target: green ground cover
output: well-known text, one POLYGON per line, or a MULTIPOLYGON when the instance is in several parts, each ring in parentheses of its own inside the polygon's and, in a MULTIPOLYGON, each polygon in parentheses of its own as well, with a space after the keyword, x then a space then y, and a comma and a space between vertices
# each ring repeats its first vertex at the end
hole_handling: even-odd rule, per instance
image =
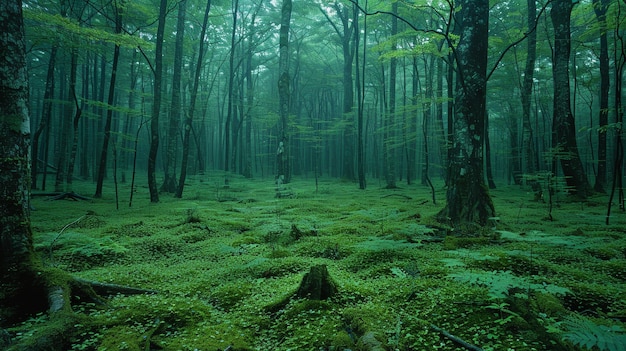
MULTIPOLYGON (((294 197, 276 199, 273 181, 231 177, 228 188, 223 188, 223 175, 215 174, 190 179, 182 201, 163 194, 159 204, 150 204, 147 188, 137 188, 132 207, 128 207, 129 185, 120 185, 120 209, 116 209, 113 188, 105 188, 105 198, 89 201, 47 201, 45 197, 34 197, 32 219, 36 248, 47 266, 60 268, 79 278, 156 290, 157 294, 111 296, 105 306, 76 302, 75 310, 86 317, 78 326, 72 350, 465 350, 441 333, 435 326, 485 350, 626 350, 624 333, 626 313, 626 214, 615 210, 610 225, 604 225, 607 197, 598 195, 583 202, 572 201, 562 194, 556 194, 552 220, 548 219, 548 204, 536 201, 530 189, 504 186, 491 192, 498 215, 486 229, 453 228, 432 218, 443 207, 444 190, 440 185, 436 205, 432 203, 429 189, 416 184, 389 191, 371 182, 368 189, 360 192, 354 184, 330 180, 297 179, 288 185, 294 197), (325 264, 339 292, 327 302, 290 298, 311 266, 325 264)), ((48 321, 42 314, 11 330, 19 338, 25 338, 48 321)), ((94 184, 77 182, 74 191, 90 196, 94 184)))

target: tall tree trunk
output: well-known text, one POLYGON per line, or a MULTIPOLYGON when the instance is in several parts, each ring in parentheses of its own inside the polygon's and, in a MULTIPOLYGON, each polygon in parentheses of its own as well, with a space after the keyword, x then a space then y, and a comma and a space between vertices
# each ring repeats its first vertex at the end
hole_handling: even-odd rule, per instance
MULTIPOLYGON (((194 74, 193 87, 191 93, 189 110, 184 121, 183 138, 183 145, 180 176, 177 191, 175 196, 178 198, 182 197, 187 172, 190 146, 190 135, 191 133, 197 98, 197 94, 199 89, 200 77, 203 65, 202 66, 205 50, 205 40, 208 23, 208 19, 211 7, 211 0, 207 0, 199 43, 198 58, 196 64, 196 69, 194 74)), ((200 153, 198 153, 198 157, 200 157, 200 153)))
POLYGON ((522 148, 523 172, 529 175, 533 175, 538 169, 531 119, 531 96, 533 88, 535 64, 536 58, 536 47, 537 37, 536 30, 530 30, 536 27, 536 0, 527 0, 527 7, 528 11, 527 18, 528 35, 527 40, 527 54, 522 85, 520 94, 522 106, 522 148))
POLYGON ((75 110, 74 111, 74 117, 72 121, 72 139, 68 161, 68 165, 66 177, 67 191, 72 191, 73 176, 78 148, 79 127, 79 123, 82 113, 82 107, 78 100, 76 89, 77 73, 78 66, 77 62, 78 56, 77 49, 72 50, 70 80, 70 97, 73 101, 75 110))
POLYGON ((459 2, 460 8, 458 15, 461 35, 455 56, 458 69, 456 99, 455 104, 454 135, 448 168, 448 188, 446 196, 447 202, 446 206, 439 214, 440 219, 456 225, 463 223, 473 223, 484 226, 490 217, 494 216, 494 207, 484 180, 484 163, 483 154, 486 111, 486 81, 489 11, 489 0, 463 0, 459 2))
MULTIPOLYGON (((31 185, 33 189, 37 189, 37 183, 39 151, 39 141, 43 131, 49 128, 49 124, 52 111, 52 100, 54 96, 55 80, 55 75, 56 57, 58 49, 57 46, 53 46, 50 50, 50 56, 48 64, 47 74, 43 102, 42 114, 38 128, 33 135, 31 157, 32 157, 31 166, 31 185)), ((46 173, 48 167, 47 163, 44 163, 43 173, 46 173)))
MULTIPOLYGON (((364 117, 365 70, 366 68, 366 56, 367 48, 366 44, 367 34, 367 16, 364 17, 363 34, 363 61, 362 68, 359 64, 359 54, 360 32, 358 25, 358 16, 359 12, 356 3, 353 8, 354 20, 353 18, 354 27, 354 38, 356 78, 357 102, 357 171, 359 182, 359 188, 362 190, 366 189, 365 166, 365 153, 364 136, 365 132, 364 117)), ((367 3, 365 7, 367 10, 367 3)))
POLYGON ((32 231, 30 224, 30 163, 29 154, 30 146, 29 95, 28 76, 26 69, 24 32, 21 0, 2 0, 0 4, 0 45, 0 109, 0 187, 2 194, 0 208, 0 327, 4 327, 18 321, 36 311, 46 303, 45 299, 37 298, 37 284, 41 279, 34 265, 34 255, 32 231))
POLYGON ((608 47, 607 30, 606 15, 609 4, 609 0, 593 0, 593 6, 601 30, 600 37, 600 89, 599 93, 600 97, 599 115, 598 146, 598 165, 594 188, 595 191, 604 193, 606 188, 607 172, 607 131, 609 107, 608 105, 610 85, 609 72, 609 64, 608 47))
POLYGON ((279 104, 279 115, 280 119, 279 126, 279 135, 278 139, 279 143, 277 154, 277 175, 278 179, 285 183, 289 183, 291 176, 289 166, 290 149, 288 135, 288 125, 290 101, 290 85, 289 62, 289 31, 291 19, 292 7, 292 0, 283 0, 281 12, 281 21, 279 39, 279 78, 278 82, 279 104))
POLYGON ((160 5, 157 32, 156 41, 154 75, 154 93, 152 109, 152 116, 150 126, 150 134, 151 140, 148 159, 148 183, 150 195, 150 201, 153 203, 159 202, 159 196, 156 178, 156 162, 159 143, 159 118, 161 106, 162 89, 163 59, 163 51, 164 33, 167 10, 167 0, 160 0, 160 5))
POLYGON ((325 11, 322 11, 340 39, 342 48, 343 60, 343 71, 342 75, 343 89, 343 117, 344 121, 343 142, 343 151, 342 178, 351 181, 356 180, 354 163, 355 161, 354 143, 355 117, 353 109, 354 103, 354 94, 353 67, 355 52, 353 39, 355 23, 351 21, 351 16, 348 7, 335 3, 333 6, 341 22, 341 31, 328 16, 325 11))
MULTIPOLYGON (((102 196, 103 183, 106 172, 108 153, 108 148, 111 136, 111 128, 113 113, 113 108, 115 96, 115 88, 120 52, 120 47, 117 43, 114 47, 114 51, 111 74, 109 84, 109 88, 107 102, 107 110, 104 131, 103 144, 99 161, 99 166, 97 175, 96 190, 94 196, 96 198, 101 198, 102 196)), ((113 8, 115 15, 115 33, 120 35, 122 28, 122 14, 116 3, 114 3, 113 8)))
POLYGON ((494 179, 491 158, 491 147, 489 133, 489 116, 486 112, 485 120, 484 118, 485 124, 484 136, 485 144, 485 155, 486 171, 487 181, 489 189, 495 189, 496 187, 494 179))
POLYGON ((60 135, 56 140, 55 150, 56 160, 56 172, 54 184, 55 190, 57 192, 62 192, 66 190, 64 185, 65 185, 67 166, 68 142, 71 127, 73 102, 70 100, 69 93, 66 88, 68 82, 68 78, 66 72, 66 65, 62 65, 60 72, 61 84, 60 88, 61 92, 61 99, 65 99, 66 103, 60 108, 60 115, 61 117, 58 122, 58 130, 60 135))
POLYGON ((136 62, 137 54, 137 50, 133 50, 132 61, 130 65, 130 82, 128 98, 128 112, 127 112, 123 129, 122 148, 123 151, 120 154, 121 176, 121 182, 126 183, 126 172, 128 169, 129 150, 132 148, 131 143, 131 135, 132 115, 136 105, 136 95, 135 91, 137 83, 137 73, 138 71, 136 62))
POLYGON ((236 49, 235 44, 237 24, 239 0, 234 0, 232 7, 232 27, 230 44, 231 44, 229 56, 229 67, 227 105, 227 114, 225 123, 224 134, 225 141, 224 144, 224 170, 228 172, 230 169, 230 162, 231 142, 234 143, 235 141, 231 139, 231 130, 233 111, 233 92, 235 69, 234 58, 236 49))
POLYGON ((571 0, 555 0, 552 4, 551 17, 554 29, 553 76, 554 83, 553 120, 553 150, 559 157, 565 180, 571 192, 584 198, 590 193, 591 188, 587 179, 584 168, 579 155, 576 136, 575 120, 571 110, 569 72, 571 43, 570 20, 571 12, 574 5, 571 0))
POLYGON ((181 83, 185 24, 187 0, 181 0, 178 4, 178 14, 175 43, 174 63, 172 81, 172 87, 171 104, 167 142, 164 168, 165 170, 164 181, 161 187, 161 192, 174 193, 177 191, 176 180, 176 158, 178 151, 179 127, 181 119, 182 104, 181 101, 181 83))
MULTIPOLYGON (((396 158, 395 137, 396 91, 397 69, 397 59, 393 54, 390 61, 389 86, 389 105, 384 124, 385 126, 383 146, 384 155, 383 157, 385 172, 386 189, 391 189, 396 188, 396 158)), ((393 37, 398 33, 398 20, 396 16, 392 16, 391 35, 393 37)), ((398 11, 398 5, 395 1, 392 5, 392 13, 397 15, 398 11)), ((396 38, 393 38, 391 50, 392 52, 397 50, 397 45, 396 38)))
POLYGON ((421 175, 421 185, 429 185, 430 152, 429 145, 429 127, 431 123, 433 94, 433 81, 434 69, 433 64, 434 57, 430 57, 428 60, 424 57, 425 65, 424 73, 425 79, 424 87, 425 86, 424 102, 422 103, 423 117, 422 121, 423 143, 423 159, 421 175))

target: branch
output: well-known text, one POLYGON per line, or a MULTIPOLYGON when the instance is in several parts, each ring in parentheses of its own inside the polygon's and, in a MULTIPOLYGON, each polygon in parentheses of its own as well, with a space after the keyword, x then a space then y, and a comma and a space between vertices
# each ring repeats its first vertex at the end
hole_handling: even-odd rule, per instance
POLYGON ((554 0, 548 0, 541 9, 534 22, 534 26, 520 38, 509 45, 500 55, 496 61, 493 67, 490 71, 486 78, 487 82, 489 80, 492 74, 493 74, 508 51, 526 39, 528 35, 535 31, 538 25, 539 19, 543 14, 547 8, 547 6, 554 0))
POLYGON ((483 349, 479 347, 469 343, 462 339, 452 334, 451 334, 447 331, 436 326, 432 324, 431 323, 431 328, 441 334, 455 343, 469 350, 474 351, 484 351, 483 349))

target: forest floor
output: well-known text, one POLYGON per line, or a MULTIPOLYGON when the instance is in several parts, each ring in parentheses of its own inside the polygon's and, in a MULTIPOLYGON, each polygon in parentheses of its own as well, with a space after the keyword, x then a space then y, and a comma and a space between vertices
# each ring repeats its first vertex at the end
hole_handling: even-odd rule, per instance
MULTIPOLYGON (((71 350, 463 350, 468 348, 445 336, 442 330, 484 350, 576 350, 581 345, 603 350, 626 350, 626 216, 615 204, 609 226, 605 224, 608 196, 599 194, 583 202, 570 200, 563 194, 555 193, 550 221, 548 203, 535 201, 531 189, 506 185, 491 191, 497 213, 489 227, 472 232, 435 222, 434 216, 445 204, 443 187, 439 185, 434 205, 429 187, 400 184, 400 189, 388 190, 371 180, 366 191, 357 190, 357 185, 336 180, 295 179, 282 194, 293 193, 292 197, 276 198, 272 179, 252 180, 231 176, 226 188, 223 174, 190 177, 182 200, 162 193, 160 204, 150 204, 147 186, 136 189, 132 205, 128 207, 129 184, 121 184, 119 206, 116 210, 113 186, 104 187, 105 198, 88 201, 33 199, 32 223, 36 248, 46 266, 60 268, 78 278, 159 291, 155 294, 110 296, 105 307, 83 302, 75 305, 75 312, 89 317, 76 334, 71 350), (291 298, 285 306, 280 304, 295 293, 305 273, 314 265, 326 265, 339 293, 325 302, 291 298)), ((10 330, 15 339, 26 338, 47 322, 43 313, 10 330)), ((90 182, 75 182, 73 191, 90 197, 96 187, 90 182)))

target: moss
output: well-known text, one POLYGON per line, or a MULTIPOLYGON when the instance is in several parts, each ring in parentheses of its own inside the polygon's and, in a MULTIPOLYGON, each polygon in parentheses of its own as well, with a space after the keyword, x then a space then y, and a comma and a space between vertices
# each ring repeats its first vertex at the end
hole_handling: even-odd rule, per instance
POLYGON ((444 249, 449 250, 455 250, 461 248, 468 248, 478 246, 484 246, 489 244, 490 239, 487 237, 458 237, 449 235, 445 237, 443 244, 444 249))

